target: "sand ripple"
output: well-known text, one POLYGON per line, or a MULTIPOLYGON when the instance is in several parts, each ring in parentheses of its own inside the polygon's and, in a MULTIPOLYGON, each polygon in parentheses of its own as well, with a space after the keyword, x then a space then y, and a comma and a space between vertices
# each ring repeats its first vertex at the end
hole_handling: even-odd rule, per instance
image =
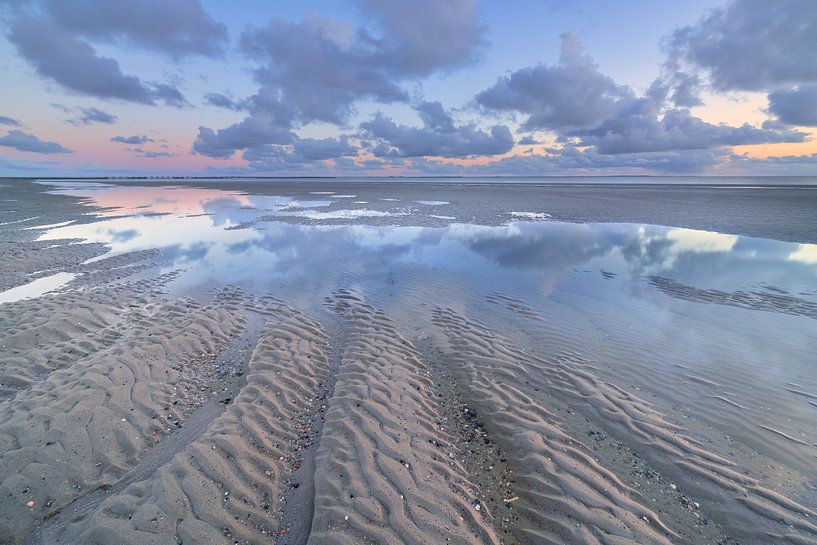
POLYGON ((315 512, 310 542, 323 544, 372 543, 497 543, 497 539, 473 501, 480 497, 475 486, 459 463, 451 459, 443 446, 449 446, 453 440, 441 427, 429 372, 415 349, 398 331, 384 313, 368 305, 352 292, 340 291, 328 305, 342 317, 345 325, 344 345, 335 388, 317 458, 315 512))
POLYGON ((185 406, 195 400, 196 393, 187 389, 195 370, 195 363, 214 356, 240 328, 240 317, 218 308, 204 307, 191 300, 178 300, 145 305, 139 313, 131 316, 123 336, 108 348, 77 359, 0 404, 0 492, 6 499, 0 515, 0 534, 19 538, 38 521, 53 515, 76 498, 91 490, 112 485, 130 468, 137 464, 141 456, 184 420, 185 406))

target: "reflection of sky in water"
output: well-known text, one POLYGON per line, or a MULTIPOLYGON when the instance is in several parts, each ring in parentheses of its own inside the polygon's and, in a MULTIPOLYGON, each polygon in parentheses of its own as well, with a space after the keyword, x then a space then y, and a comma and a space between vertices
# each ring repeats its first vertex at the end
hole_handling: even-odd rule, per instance
POLYGON ((98 221, 86 224, 71 224, 46 230, 40 240, 76 238, 108 244, 114 253, 161 247, 171 268, 187 268, 185 283, 229 282, 259 285, 318 274, 357 277, 387 274, 397 268, 421 267, 431 270, 458 274, 499 287, 508 284, 549 292, 562 278, 579 270, 609 271, 635 280, 654 275, 664 276, 698 287, 734 290, 766 284, 795 291, 812 290, 817 283, 817 246, 781 242, 685 229, 619 224, 571 224, 555 222, 518 222, 496 227, 454 223, 445 228, 356 225, 332 226, 298 225, 279 222, 257 221, 261 216, 354 219, 401 213, 362 209, 322 211, 330 201, 248 194, 244 192, 182 187, 118 187, 101 184, 91 189, 63 188, 59 191, 85 198, 106 210, 98 221))
POLYGON ((54 290, 58 289, 66 284, 76 276, 73 273, 61 272, 56 274, 37 279, 27 284, 15 287, 0 293, 0 304, 19 301, 24 299, 35 298, 54 290))

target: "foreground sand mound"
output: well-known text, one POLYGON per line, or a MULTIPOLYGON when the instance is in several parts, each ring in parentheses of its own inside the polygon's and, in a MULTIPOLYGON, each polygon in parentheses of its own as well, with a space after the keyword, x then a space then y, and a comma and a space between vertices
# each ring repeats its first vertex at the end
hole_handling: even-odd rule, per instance
MULTIPOLYGON (((0 373, 0 401, 26 390, 53 371, 67 368, 80 360, 109 347, 122 338, 139 332, 152 320, 155 313, 155 301, 162 296, 161 287, 176 275, 171 273, 147 281, 143 280, 70 291, 0 305, 0 359, 3 363, 0 373)), ((121 273, 106 271, 108 275, 121 273)))
POLYGON ((441 425, 441 417, 429 371, 412 345, 402 337, 387 316, 364 302, 352 292, 342 291, 327 303, 344 321, 344 342, 336 382, 318 455, 315 479, 315 511, 310 542, 323 544, 368 543, 414 544, 419 543, 498 543, 493 531, 484 518, 488 513, 480 507, 477 487, 451 453, 453 438, 441 425))
POLYGON ((53 371, 0 405, 0 493, 4 498, 0 512, 0 533, 13 543, 40 521, 55 515, 77 498, 93 490, 112 486, 140 461, 143 455, 182 423, 187 413, 198 403, 200 363, 214 358, 240 330, 241 316, 221 308, 203 306, 189 299, 178 299, 166 302, 147 304, 131 316, 120 337, 106 348, 64 363, 65 368, 53 371))
POLYGON ((289 310, 263 328, 260 339, 252 352, 246 384, 220 417, 216 418, 201 435, 150 476, 131 484, 75 518, 49 530, 46 542, 107 544, 112 543, 152 544, 177 543, 269 543, 275 536, 285 534, 279 519, 291 474, 297 467, 305 449, 303 430, 314 416, 309 412, 324 392, 327 371, 326 338, 316 322, 297 312, 289 310))

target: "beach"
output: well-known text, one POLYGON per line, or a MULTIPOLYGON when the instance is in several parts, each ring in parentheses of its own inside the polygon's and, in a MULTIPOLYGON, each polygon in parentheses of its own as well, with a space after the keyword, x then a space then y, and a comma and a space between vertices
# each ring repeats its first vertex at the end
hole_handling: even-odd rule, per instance
POLYGON ((399 180, 39 180, 0 179, 0 543, 7 544, 300 544, 397 543, 642 545, 647 544, 817 544, 817 382, 813 355, 817 342, 817 186, 790 181, 770 185, 766 179, 673 183, 671 179, 603 181, 399 180))

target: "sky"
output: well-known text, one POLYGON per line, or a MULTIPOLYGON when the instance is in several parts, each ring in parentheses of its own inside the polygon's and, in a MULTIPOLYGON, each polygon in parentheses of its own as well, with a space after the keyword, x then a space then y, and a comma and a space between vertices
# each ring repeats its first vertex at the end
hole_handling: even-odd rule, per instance
POLYGON ((807 0, 689 0, 682 2, 591 0, 412 0, 265 1, 253 0, 0 0, 0 176, 384 176, 689 175, 817 175, 817 1, 807 0))

